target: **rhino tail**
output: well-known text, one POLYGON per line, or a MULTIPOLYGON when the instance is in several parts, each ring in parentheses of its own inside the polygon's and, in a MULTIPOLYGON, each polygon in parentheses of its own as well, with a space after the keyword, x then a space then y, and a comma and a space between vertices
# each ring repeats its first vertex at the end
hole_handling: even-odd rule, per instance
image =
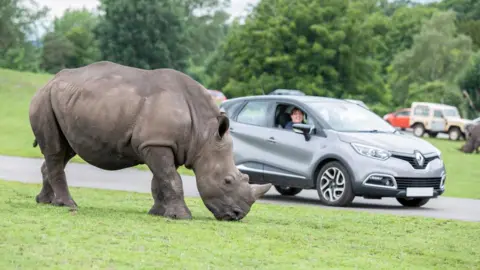
POLYGON ((36 139, 34 139, 33 144, 33 146, 34 148, 38 146, 38 143, 36 139))

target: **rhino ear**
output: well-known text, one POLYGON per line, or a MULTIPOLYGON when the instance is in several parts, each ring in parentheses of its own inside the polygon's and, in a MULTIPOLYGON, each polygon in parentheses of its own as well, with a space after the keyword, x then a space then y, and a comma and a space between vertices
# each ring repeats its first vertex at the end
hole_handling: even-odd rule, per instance
POLYGON ((221 115, 217 117, 218 123, 219 123, 218 130, 218 135, 220 139, 223 138, 223 137, 229 128, 229 119, 226 115, 225 113, 221 113, 221 115))

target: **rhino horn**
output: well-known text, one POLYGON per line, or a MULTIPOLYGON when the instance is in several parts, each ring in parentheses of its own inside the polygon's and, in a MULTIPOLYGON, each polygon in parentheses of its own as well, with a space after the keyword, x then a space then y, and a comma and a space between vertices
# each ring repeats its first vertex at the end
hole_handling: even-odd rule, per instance
POLYGON ((269 191, 269 190, 272 186, 273 185, 269 183, 267 184, 260 185, 256 184, 252 184, 250 185, 252 189, 253 197, 254 195, 255 200, 257 200, 261 197, 267 192, 269 191))

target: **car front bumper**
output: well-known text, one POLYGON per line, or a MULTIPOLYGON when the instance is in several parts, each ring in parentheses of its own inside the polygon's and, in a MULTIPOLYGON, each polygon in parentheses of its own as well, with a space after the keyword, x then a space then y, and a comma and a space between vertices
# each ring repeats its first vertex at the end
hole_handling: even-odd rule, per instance
POLYGON ((434 198, 441 195, 445 192, 446 174, 444 163, 440 158, 431 159, 423 168, 415 168, 411 161, 404 157, 391 157, 385 161, 369 160, 369 166, 355 166, 354 173, 354 180, 353 188, 354 192, 357 196, 361 196, 374 198, 389 197, 404 198, 411 197, 434 198))

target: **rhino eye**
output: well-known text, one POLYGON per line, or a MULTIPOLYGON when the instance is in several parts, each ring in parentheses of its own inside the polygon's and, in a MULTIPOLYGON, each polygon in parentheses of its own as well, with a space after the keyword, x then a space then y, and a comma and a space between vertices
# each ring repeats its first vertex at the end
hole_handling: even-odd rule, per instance
POLYGON ((230 177, 228 177, 224 179, 225 184, 226 184, 228 185, 232 183, 232 178, 230 177))

